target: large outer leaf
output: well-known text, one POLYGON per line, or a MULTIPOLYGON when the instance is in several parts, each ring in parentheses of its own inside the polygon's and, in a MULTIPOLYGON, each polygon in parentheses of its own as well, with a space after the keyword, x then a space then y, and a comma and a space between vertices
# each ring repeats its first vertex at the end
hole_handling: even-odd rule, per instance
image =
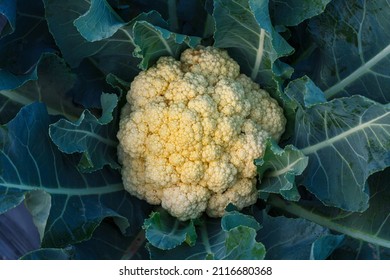
POLYGON ((285 259, 290 260, 294 259, 299 260, 310 259, 312 251, 314 247, 316 252, 329 246, 328 254, 322 253, 317 253, 313 256, 323 259, 327 257, 334 249, 338 247, 339 243, 332 244, 329 239, 329 238, 333 239, 333 235, 329 235, 329 229, 310 221, 300 218, 274 217, 269 216, 264 212, 256 213, 261 215, 259 221, 262 226, 258 233, 258 240, 262 242, 267 250, 266 259, 280 260, 285 259), (326 236, 328 240, 324 239, 326 236))
POLYGON ((93 173, 87 174, 80 173, 75 166, 75 158, 61 153, 51 141, 48 134, 49 125, 52 121, 47 113, 44 104, 35 103, 21 109, 17 116, 5 126, 0 127, 0 165, 1 169, 0 184, 0 213, 4 212, 20 203, 28 193, 37 190, 44 191, 51 195, 51 206, 42 242, 42 246, 57 247, 89 239, 95 229, 105 217, 114 217, 122 231, 130 234, 140 229, 136 228, 143 222, 143 215, 146 205, 123 191, 120 173, 106 168, 93 173))
POLYGON ((0 38, 13 32, 15 28, 16 20, 16 0, 0 0, 0 38))
POLYGON ((40 59, 34 73, 34 79, 27 82, 15 89, 5 90, 0 90, 0 100, 4 102, 0 108, 0 120, 7 121, 14 117, 15 109, 20 109, 22 106, 30 104, 36 101, 44 102, 47 106, 49 113, 54 114, 59 114, 65 116, 70 119, 77 119, 82 110, 73 103, 74 88, 77 78, 70 70, 62 59, 53 54, 45 54, 40 59))
POLYGON ((104 166, 108 165, 113 168, 119 168, 116 158, 116 149, 118 144, 116 138, 117 127, 114 122, 111 122, 113 118, 113 112, 117 105, 118 101, 118 97, 114 94, 107 94, 103 93, 101 96, 102 109, 103 111, 102 115, 98 120, 90 111, 85 110, 76 122, 72 122, 62 119, 55 123, 50 125, 49 133, 51 138, 61 151, 69 154, 76 153, 84 153, 78 166, 80 170, 89 172, 99 170, 104 166))
POLYGON ((270 0, 270 8, 272 12, 273 19, 273 23, 276 25, 293 26, 297 25, 303 21, 307 19, 317 15, 323 12, 326 6, 331 0, 274 0, 270 0))
POLYGON ((142 67, 144 68, 155 62, 159 56, 166 55, 178 56, 179 52, 187 46, 194 46, 200 42, 200 38, 177 34, 166 30, 167 24, 156 11, 139 15, 127 23, 122 23, 115 12, 107 6, 106 0, 93 1, 93 7, 89 2, 76 0, 66 1, 57 0, 53 1, 44 0, 49 28, 62 52, 66 61, 73 67, 78 66, 85 57, 92 61, 100 70, 106 74, 112 73, 122 79, 128 80, 133 78, 140 70, 135 66, 140 62, 138 58, 142 58, 142 67), (97 16, 95 7, 99 3, 105 7, 102 13, 97 16), (84 25, 90 26, 95 23, 99 28, 86 31, 84 25), (137 57, 132 56, 133 51, 137 57), (64 11, 58 14, 58 10, 64 11))
POLYGON ((302 151, 304 155, 309 156, 309 163, 301 178, 301 183, 307 187, 309 191, 315 194, 321 201, 330 206, 334 206, 351 211, 363 211, 367 209, 369 196, 366 186, 366 180, 372 174, 385 168, 390 165, 390 104, 382 105, 360 96, 355 96, 347 98, 336 99, 326 103, 315 105, 305 110, 300 108, 297 113, 296 128, 293 139, 294 145, 302 151))
POLYGON ((229 49, 229 54, 242 66, 242 71, 256 81, 267 87, 271 86, 275 88, 274 75, 278 76, 289 75, 289 69, 277 61, 278 58, 290 54, 293 50, 283 38, 275 30, 272 25, 268 10, 268 0, 253 1, 251 0, 243 0, 225 1, 217 0, 214 4, 214 17, 216 24, 216 30, 214 35, 216 47, 229 49))
MULTIPOLYGON (((139 61, 130 55, 134 48, 132 35, 129 31, 124 29, 120 31, 113 37, 93 42, 87 41, 79 32, 73 22, 87 12, 90 7, 90 2, 74 0, 69 1, 55 0, 54 1, 44 0, 46 16, 50 32, 51 32, 66 61, 70 64, 71 67, 76 67, 81 63, 83 59, 87 58, 93 62, 98 68, 106 74, 113 73, 124 79, 128 79, 135 75, 138 71, 136 65, 139 61)), ((94 34, 93 29, 91 32, 94 34)))
POLYGON ((0 90, 7 89, 12 89, 17 87, 29 80, 36 79, 36 74, 35 67, 43 52, 52 52, 55 48, 53 40, 48 30, 44 15, 43 3, 39 0, 19 0, 16 7, 16 1, 10 0, 2 0, 0 3, 0 23, 2 11, 9 16, 9 20, 14 21, 15 29, 13 33, 1 38, 0 39, 0 90))
POLYGON ((385 0, 374 1, 360 0, 345 1, 341 0, 335 0, 330 3, 324 13, 310 21, 309 26, 312 37, 319 47, 320 52, 316 55, 315 64, 311 68, 317 70, 309 75, 325 93, 328 98, 360 94, 382 103, 390 102, 390 76, 388 68, 390 61, 390 22, 388 18, 390 11, 390 3, 385 0))
POLYGON ((73 259, 74 252, 72 247, 63 249, 59 248, 44 248, 33 251, 30 252, 20 258, 22 260, 69 260, 73 259))
MULTIPOLYGON (((390 256, 389 252, 390 246, 390 189, 389 185, 390 175, 390 168, 376 174, 369 178, 368 182, 371 194, 370 199, 370 207, 363 213, 355 213, 343 211, 336 208, 324 207, 312 202, 297 203, 291 202, 286 202, 279 198, 274 196, 270 198, 269 203, 290 213, 309 220, 332 230, 342 233, 347 236, 357 239, 363 242, 361 246, 363 247, 363 243, 367 243, 371 250, 373 256, 377 253, 384 252, 385 248, 387 251, 387 256, 390 256)), ((353 246, 355 251, 353 254, 360 255, 359 246, 353 246)), ((347 249, 352 253, 352 248, 347 249)), ((349 247, 350 243, 345 246, 349 247)))

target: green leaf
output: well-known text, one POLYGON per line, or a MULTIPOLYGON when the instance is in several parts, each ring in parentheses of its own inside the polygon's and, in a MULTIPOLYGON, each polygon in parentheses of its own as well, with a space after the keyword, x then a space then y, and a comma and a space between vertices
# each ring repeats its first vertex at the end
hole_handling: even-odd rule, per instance
POLYGON ((226 213, 221 220, 221 228, 226 231, 228 231, 232 229, 240 226, 244 226, 255 229, 257 231, 261 228, 260 224, 251 216, 246 215, 238 212, 236 211, 232 211, 226 213))
POLYGON ((270 0, 270 8, 272 11, 274 25, 294 26, 297 25, 305 20, 315 16, 322 13, 331 0, 274 0, 270 0))
POLYGON ((184 35, 171 32, 163 28, 154 25, 146 21, 139 21, 134 24, 133 33, 134 31, 134 42, 137 46, 134 53, 136 57, 142 58, 142 62, 139 65, 141 69, 148 69, 160 56, 171 56, 178 59, 183 50, 188 47, 195 47, 200 44, 202 38, 184 35))
MULTIPOLYGON (((132 26, 136 20, 142 20, 147 19, 153 22, 158 21, 164 22, 159 14, 154 12, 147 14, 141 14, 132 21, 118 30, 113 36, 98 41, 90 42, 81 35, 74 24, 74 21, 87 12, 90 7, 89 2, 73 0, 67 1, 54 1, 44 0, 47 21, 49 29, 53 36, 65 60, 72 68, 76 67, 85 59, 89 60, 102 72, 106 75, 112 73, 123 79, 131 79, 140 71, 137 67, 139 60, 133 57, 131 53, 134 49, 132 26)), ((98 31, 94 31, 90 36, 96 39, 100 36, 98 31)))
POLYGON ((61 153, 50 139, 48 134, 49 124, 59 119, 48 115, 44 105, 40 103, 34 103, 28 106, 23 107, 14 119, 5 126, 0 126, 0 195, 1 201, 0 214, 17 205, 30 193, 36 191, 43 191, 51 196, 51 205, 42 240, 42 247, 60 247, 79 242, 90 238, 93 232, 105 217, 114 217, 117 225, 123 233, 130 234, 137 230, 143 221, 143 214, 148 208, 147 204, 132 197, 123 190, 120 173, 107 168, 91 173, 83 174, 75 167, 76 157, 61 153))
MULTIPOLYGON (((327 228, 310 221, 300 218, 272 217, 263 212, 262 212, 259 222, 261 223, 262 227, 258 233, 258 238, 264 245, 266 249, 266 259, 273 260, 301 260, 310 259, 313 244, 317 244, 318 249, 323 249, 318 247, 322 243, 315 243, 322 238, 329 235, 329 231, 327 228)), ((330 248, 330 253, 337 247, 336 245, 330 248)))
POLYGON ((35 190, 37 191, 32 191, 26 194, 25 199, 25 204, 27 208, 31 214, 34 224, 38 231, 41 241, 42 241, 48 217, 50 213, 51 205, 51 196, 46 192, 39 190, 35 190))
POLYGON ((152 259, 191 259, 195 260, 210 259, 263 259, 265 254, 265 250, 263 245, 256 241, 256 232, 260 225, 251 217, 235 212, 229 213, 221 219, 217 219, 205 218, 196 226, 196 230, 198 238, 193 246, 185 244, 180 245, 171 250, 167 251, 159 249, 149 244, 148 248, 152 259), (242 225, 239 224, 242 220, 242 225))
POLYGON ((172 249, 176 247, 184 242, 191 246, 195 243, 197 237, 194 225, 192 220, 187 222, 181 222, 175 218, 171 216, 165 211, 158 212, 154 212, 149 218, 145 220, 144 225, 147 240, 155 247, 164 250, 168 250, 172 249))
POLYGON ((16 0, 0 0, 0 38, 7 35, 12 33, 15 29, 16 19, 16 0))
POLYGON ((82 110, 73 104, 73 94, 72 90, 76 82, 76 77, 67 66, 63 60, 54 54, 45 54, 40 59, 32 77, 33 79, 14 89, 4 90, 0 90, 0 97, 4 102, 0 110, 0 115, 5 115, 4 119, 9 121, 15 115, 11 115, 10 112, 16 112, 15 108, 19 109, 25 105, 38 101, 45 103, 50 114, 56 115, 58 114, 74 120, 78 118, 82 110))
POLYGON ((390 221, 389 217, 390 209, 390 189, 388 183, 390 179, 390 169, 386 169, 385 171, 376 173, 369 178, 368 183, 370 187, 370 206, 365 212, 361 213, 346 212, 340 209, 321 206, 315 203, 306 202, 300 203, 286 202, 279 198, 273 197, 268 203, 283 210, 291 214, 301 217, 328 228, 334 231, 364 242, 376 250, 380 251, 381 247, 390 249, 390 221))
POLYGON ((68 154, 79 153, 83 154, 78 166, 82 172, 91 172, 102 169, 105 165, 109 165, 111 168, 118 169, 119 166, 116 160, 116 154, 117 142, 115 137, 117 128, 114 123, 110 123, 113 118, 113 112, 117 105, 118 101, 118 97, 114 94, 107 94, 103 93, 101 96, 101 102, 103 111, 102 116, 98 119, 88 110, 84 111, 76 122, 72 122, 62 119, 55 123, 50 125, 49 132, 51 138, 61 151, 68 154))
POLYGON ((312 245, 310 255, 310 259, 315 260, 322 260, 327 259, 336 248, 340 247, 346 236, 342 235, 336 235, 330 234, 317 239, 312 245))
POLYGON ((268 8, 268 0, 255 1, 253 0, 244 0, 228 1, 216 0, 214 4, 214 11, 213 15, 216 23, 216 30, 214 36, 215 41, 214 45, 215 47, 228 49, 230 55, 240 64, 242 71, 254 80, 266 87, 272 87, 275 91, 275 85, 274 76, 290 77, 291 69, 277 60, 281 57, 285 56, 291 53, 293 49, 276 31, 272 25, 268 8))
POLYGON ((324 13, 309 22, 309 30, 312 37, 307 39, 315 42, 319 49, 315 58, 315 71, 311 71, 310 76, 314 81, 324 92, 327 99, 343 96, 362 95, 379 102, 386 103, 390 101, 390 94, 389 90, 390 83, 388 67, 390 60, 390 24, 388 17, 390 10, 390 4, 387 0, 371 1, 354 0, 350 1, 336 0, 330 3, 324 13))
POLYGON ((91 0, 91 5, 88 11, 74 21, 74 25, 78 31, 84 38, 90 42, 98 41, 104 39, 111 37, 117 30, 125 24, 123 21, 115 12, 107 2, 106 0, 91 0))
POLYGON ((300 197, 295 182, 295 177, 302 174, 308 163, 308 157, 303 154, 300 150, 291 145, 286 146, 284 149, 280 148, 273 140, 268 140, 266 146, 264 156, 260 159, 255 160, 255 162, 261 182, 259 191, 261 196, 271 193, 280 193, 285 199, 297 201, 300 197))
MULTIPOLYGON (((135 231, 129 235, 124 235, 111 219, 105 219, 94 232, 91 238, 84 242, 73 245, 74 249, 74 259, 83 260, 119 260, 124 259, 128 260, 143 259, 148 259, 149 255, 145 247, 145 239, 142 228, 142 224, 136 224, 139 231, 135 231)), ((137 213, 146 219, 149 212, 137 213)))
POLYGON ((167 30, 167 24, 157 12, 142 13, 127 23, 122 23, 118 16, 108 5, 104 0, 93 1, 90 7, 86 1, 52 1, 44 0, 49 28, 62 52, 66 61, 73 67, 78 66, 83 59, 87 58, 93 61, 98 68, 107 75, 111 73, 122 79, 131 79, 140 71, 135 67, 138 63, 144 70, 156 61, 159 56, 165 55, 178 56, 185 47, 198 45, 201 38, 173 33, 167 30), (91 25, 97 25, 97 29, 91 32, 87 27, 91 25), (58 9, 64 12, 57 13, 58 9), (77 17, 78 13, 84 16, 77 17), (140 64, 138 58, 142 59, 140 64))
POLYGON ((293 80, 294 81, 289 82, 285 90, 285 94, 295 102, 297 107, 300 106, 307 108, 317 104, 327 102, 323 92, 314 84, 312 80, 306 76, 297 79, 293 80))
POLYGON ((384 169, 390 165, 390 104, 383 105, 360 96, 355 96, 348 98, 335 99, 327 103, 315 105, 305 110, 299 108, 296 118, 296 129, 294 134, 293 143, 305 155, 309 157, 309 163, 301 177, 300 183, 307 187, 309 191, 315 194, 317 198, 327 205, 350 211, 363 211, 367 209, 369 196, 366 184, 367 179, 371 174, 384 169))
POLYGON ((17 1, 13 0, 0 0, 0 90, 7 90, 17 88, 26 82, 37 78, 36 66, 41 57, 45 53, 52 52, 55 47, 45 21, 43 5, 41 1, 37 0, 21 0, 17 1), (5 26, 1 26, 4 22, 5 26), (1 37, 6 34, 9 35, 1 37))
POLYGON ((257 233, 253 228, 243 226, 239 226, 228 231, 225 244, 226 251, 225 255, 223 259, 238 260, 259 260, 264 259, 265 254, 266 250, 263 244, 256 241, 256 237, 257 233))
POLYGON ((74 255, 73 249, 74 248, 70 247, 65 249, 57 248, 44 248, 32 251, 26 254, 19 259, 23 260, 69 260, 73 259, 73 253, 74 255))

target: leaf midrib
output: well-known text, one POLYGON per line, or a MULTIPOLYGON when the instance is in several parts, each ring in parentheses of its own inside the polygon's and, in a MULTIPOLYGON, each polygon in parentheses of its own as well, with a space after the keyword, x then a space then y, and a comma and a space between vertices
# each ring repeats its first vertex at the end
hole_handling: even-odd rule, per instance
POLYGON ((59 187, 61 188, 53 187, 54 188, 35 185, 20 184, 6 183, 0 183, 0 186, 7 188, 17 189, 19 190, 28 191, 41 190, 47 193, 57 195, 77 196, 100 195, 107 194, 123 190, 123 185, 119 183, 117 184, 108 184, 101 187, 79 188, 72 188, 66 187, 68 188, 59 187))
POLYGON ((373 244, 387 248, 390 248, 390 240, 385 239, 377 236, 377 232, 375 235, 355 228, 349 227, 339 224, 320 215, 312 212, 302 207, 295 203, 291 202, 286 203, 280 198, 276 196, 272 196, 268 201, 269 204, 275 207, 283 210, 298 217, 300 217, 313 222, 330 229, 357 239, 373 244))
POLYGON ((390 114, 390 112, 386 112, 386 113, 375 118, 369 121, 364 123, 360 123, 359 125, 341 133, 333 137, 326 139, 325 140, 313 145, 309 146, 300 150, 304 153, 303 154, 307 155, 315 153, 319 150, 325 148, 334 144, 334 143, 344 139, 353 134, 357 132, 365 129, 370 126, 370 125, 383 118, 390 114))
POLYGON ((362 65, 349 75, 326 90, 325 89, 324 93, 327 99, 329 99, 333 97, 343 90, 349 85, 351 84, 370 71, 370 69, 390 54, 390 44, 389 44, 381 51, 373 57, 368 61, 362 65))

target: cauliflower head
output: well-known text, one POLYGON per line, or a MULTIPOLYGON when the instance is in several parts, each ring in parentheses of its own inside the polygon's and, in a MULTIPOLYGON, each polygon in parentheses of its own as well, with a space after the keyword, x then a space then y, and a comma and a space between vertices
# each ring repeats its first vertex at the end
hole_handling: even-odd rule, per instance
POLYGON ((286 122, 282 109, 274 99, 244 74, 240 74, 239 65, 223 50, 211 47, 200 47, 185 50, 178 61, 171 57, 161 57, 154 66, 140 73, 133 81, 127 96, 127 102, 121 112, 120 126, 117 136, 119 140, 118 155, 122 168, 122 174, 125 190, 151 204, 160 204, 172 215, 181 220, 196 218, 205 212, 212 217, 222 216, 227 205, 232 202, 239 210, 254 203, 257 199, 255 159, 263 156, 266 139, 270 137, 278 141, 284 131, 286 122))

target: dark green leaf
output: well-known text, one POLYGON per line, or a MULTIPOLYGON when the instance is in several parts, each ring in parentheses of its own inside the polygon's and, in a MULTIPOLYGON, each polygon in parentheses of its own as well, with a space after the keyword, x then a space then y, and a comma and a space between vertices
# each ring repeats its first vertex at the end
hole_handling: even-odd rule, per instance
POLYGON ((326 103, 315 105, 305 110, 299 108, 296 118, 296 129, 294 134, 293 143, 305 155, 309 157, 309 163, 301 177, 301 183, 326 205, 335 206, 348 211, 363 211, 367 209, 369 196, 366 184, 367 178, 372 174, 385 168, 390 165, 390 104, 382 105, 360 96, 354 96, 349 98, 336 99, 326 103))
POLYGON ((232 211, 226 213, 221 220, 221 228, 226 231, 228 231, 232 229, 240 226, 244 226, 255 229, 257 232, 261 227, 255 219, 251 216, 245 215, 236 211, 232 211))
POLYGON ((14 32, 15 28, 16 20, 16 0, 0 0, 0 38, 14 32))
POLYGON ((288 145, 283 149, 278 146, 274 141, 269 140, 266 145, 264 156, 260 159, 255 160, 259 176, 261 182, 259 191, 261 196, 271 193, 280 193, 285 199, 297 201, 300 197, 295 182, 295 177, 302 174, 308 163, 308 157, 292 145, 288 145))
POLYGON ((98 41, 111 37, 117 30, 125 24, 121 18, 113 11, 110 5, 104 0, 91 0, 91 5, 88 11, 74 21, 74 25, 77 29, 80 34, 87 40, 91 42, 98 41))
POLYGON ((138 213, 143 213, 148 207, 143 203, 124 192, 119 173, 107 168, 88 174, 80 173, 75 167, 75 158, 61 153, 51 141, 48 132, 49 124, 58 119, 52 120, 47 113, 44 104, 35 103, 21 109, 17 116, 5 126, 0 127, 0 164, 1 168, 0 185, 0 196, 5 203, 0 203, 0 212, 4 212, 20 203, 28 193, 38 190, 48 193, 51 197, 51 209, 48 217, 42 242, 44 247, 59 247, 89 239, 95 229, 105 217, 113 217, 123 233, 130 234, 138 229, 132 226, 143 223, 143 217, 138 213))
POLYGON ((344 240, 345 236, 343 235, 336 235, 328 234, 330 235, 323 236, 318 239, 313 243, 311 248, 310 259, 315 260, 323 260, 328 258, 334 250, 338 248, 344 240))
POLYGON ((323 92, 306 76, 305 76, 298 79, 291 81, 287 86, 285 90, 285 94, 295 102, 297 103, 297 106, 302 106, 308 108, 316 104, 327 102, 323 92))
POLYGON ((21 260, 69 260, 73 259, 73 253, 74 255, 73 249, 74 248, 70 247, 65 249, 57 248, 44 248, 33 251, 32 251, 21 257, 21 260))
POLYGON ((46 54, 41 57, 34 73, 34 79, 27 82, 23 85, 15 89, 5 90, 0 90, 0 97, 5 101, 5 107, 0 107, 0 114, 2 118, 8 121, 15 116, 9 113, 16 108, 20 109, 22 106, 30 104, 36 101, 44 102, 46 105, 50 114, 57 115, 57 114, 65 116, 70 119, 77 119, 82 110, 73 103, 73 92, 77 78, 70 70, 62 59, 53 54, 46 54))
POLYGON ((171 32, 158 26, 155 26, 145 21, 137 21, 134 26, 134 42, 137 46, 137 47, 134 53, 136 57, 142 58, 142 62, 139 66, 143 69, 148 69, 160 56, 171 56, 178 59, 183 50, 188 47, 195 47, 200 44, 201 38, 192 36, 188 36, 171 32))
MULTIPOLYGON (((363 213, 356 213, 343 211, 337 208, 326 207, 308 202, 299 204, 290 202, 285 202, 274 197, 269 202, 273 205, 297 216, 304 218, 335 231, 364 242, 379 252, 385 249, 390 250, 390 222, 389 218, 390 208, 389 204, 390 198, 390 191, 388 183, 390 179, 390 169, 386 169, 385 171, 376 173, 369 178, 368 182, 371 194, 370 201, 370 207, 363 213)), ((354 249, 357 250, 359 246, 354 249)))
POLYGON ((148 247, 152 259, 191 259, 195 260, 210 259, 263 259, 265 254, 265 250, 263 245, 255 240, 256 234, 259 224, 251 218, 237 212, 229 213, 221 219, 204 218, 196 227, 198 239, 196 241, 195 245, 191 246, 184 244, 180 245, 169 251, 162 250, 150 245, 148 247), (239 224, 241 219, 242 225, 239 224))
POLYGON ((213 15, 216 23, 216 30, 214 35, 215 41, 214 47, 224 48, 228 49, 229 53, 242 67, 242 71, 254 80, 266 87, 275 86, 274 75, 287 77, 291 74, 291 70, 285 65, 277 61, 279 58, 290 54, 293 50, 283 38, 273 28, 269 14, 267 0, 257 1, 247 0, 225 1, 216 0, 214 4, 214 11, 213 15))
POLYGON ((335 0, 330 3, 324 13, 310 21, 309 26, 312 38, 307 39, 315 41, 320 50, 315 59, 316 65, 309 75, 324 92, 327 99, 343 96, 362 95, 382 103, 390 102, 390 93, 389 89, 390 83, 388 67, 390 60, 390 22, 388 18, 390 11, 390 4, 387 0, 371 1, 355 0, 351 1, 335 0))
POLYGON ((54 52, 55 46, 46 24, 42 2, 38 0, 29 1, 25 0, 13 1, 15 0, 2 0, 0 3, 0 34, 2 34, 1 29, 2 13, 8 18, 7 23, 3 32, 12 34, 0 38, 0 90, 6 90, 13 89, 18 87, 27 81, 37 79, 36 65, 44 52, 54 52))
POLYGON ((328 236, 330 230, 313 222, 311 222, 301 218, 296 219, 283 217, 271 217, 264 213, 263 214, 259 222, 261 223, 262 227, 258 233, 258 240, 262 242, 267 250, 266 259, 279 260, 285 259, 286 260, 301 260, 310 259, 310 256, 313 244, 321 237, 328 236))
POLYGON ((103 111, 102 116, 98 119, 86 109, 75 123, 62 119, 51 125, 49 129, 50 137, 60 150, 68 154, 79 153, 83 154, 78 166, 79 169, 84 172, 90 172, 102 169, 106 164, 113 168, 119 168, 116 158, 117 141, 115 136, 117 128, 114 123, 110 123, 113 118, 113 112, 117 105, 118 101, 118 97, 114 94, 101 94, 101 102, 103 111))
MULTIPOLYGON (((132 22, 128 23, 127 27, 119 28, 117 32, 112 36, 108 38, 93 42, 87 41, 78 31, 73 22, 88 11, 90 7, 89 2, 76 0, 66 1, 55 0, 55 1, 44 0, 46 13, 46 17, 50 31, 52 34, 65 59, 72 67, 76 67, 86 58, 92 62, 96 67, 106 75, 112 73, 126 80, 133 78, 138 73, 137 64, 139 60, 134 58, 131 54, 134 49, 133 36, 131 28, 134 22, 138 19, 142 20, 146 18, 152 21, 163 21, 157 13, 151 13, 148 15, 141 15, 132 22)), ((93 34, 94 38, 99 35, 93 34)))
POLYGON ((271 0, 270 5, 272 12, 274 25, 279 25, 292 26, 297 25, 303 21, 319 14, 323 12, 327 5, 331 0, 275 0, 271 0))
POLYGON ((149 218, 145 220, 144 226, 146 233, 146 237, 150 244, 157 248, 164 250, 168 250, 172 249, 176 247, 184 242, 191 246, 195 243, 197 237, 194 225, 192 220, 187 222, 181 222, 175 218, 171 216, 165 211, 158 212, 154 212, 149 218))

